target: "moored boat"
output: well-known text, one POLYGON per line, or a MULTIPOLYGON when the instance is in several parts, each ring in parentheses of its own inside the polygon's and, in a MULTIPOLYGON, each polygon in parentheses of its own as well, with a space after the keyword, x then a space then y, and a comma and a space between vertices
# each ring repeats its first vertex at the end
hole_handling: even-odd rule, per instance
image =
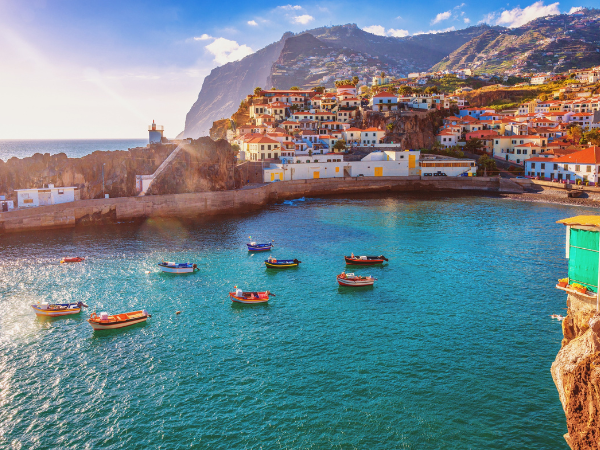
POLYGON ((152 316, 145 310, 131 312, 113 315, 109 315, 105 312, 101 312, 98 316, 96 313, 92 313, 88 321, 94 330, 103 330, 123 328, 144 322, 152 316))
POLYGON ((297 259, 293 259, 283 260, 270 257, 269 259, 265 260, 265 264, 267 268, 278 269, 297 267, 302 262, 297 259))
POLYGON ((371 276, 358 276, 353 273, 348 273, 342 272, 337 278, 338 284, 342 286, 355 287, 368 286, 372 286, 377 279, 371 276))
POLYGON ((60 263, 73 263, 82 262, 86 259, 83 257, 63 257, 60 261, 60 263))
POLYGON ((197 264, 193 263, 184 263, 168 262, 164 261, 158 264, 162 271, 168 273, 174 273, 178 274, 185 273, 191 273, 199 269, 197 268, 197 264))
POLYGON ((83 307, 89 307, 82 302, 72 303, 51 304, 47 302, 42 302, 35 305, 31 305, 37 316, 57 317, 62 316, 71 315, 80 313, 83 307))
POLYGON ((255 242, 251 242, 247 244, 246 244, 249 252, 269 251, 274 246, 273 242, 263 244, 259 244, 255 242))
POLYGON ((256 304, 265 303, 269 301, 269 297, 276 295, 268 291, 260 292, 245 292, 235 286, 235 291, 229 293, 230 299, 234 302, 246 304, 256 304))
POLYGON ((353 253, 351 256, 345 256, 345 261, 347 265, 375 265, 382 264, 388 261, 388 259, 382 255, 378 256, 356 256, 355 257, 353 253))

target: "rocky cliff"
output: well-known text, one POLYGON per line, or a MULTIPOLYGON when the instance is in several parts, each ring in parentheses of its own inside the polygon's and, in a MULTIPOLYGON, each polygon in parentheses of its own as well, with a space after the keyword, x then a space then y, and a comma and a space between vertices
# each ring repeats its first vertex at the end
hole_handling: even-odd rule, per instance
POLYGON ((550 369, 566 416, 568 432, 564 437, 568 444, 573 450, 593 449, 600 449, 600 315, 596 311, 596 302, 577 294, 569 294, 567 302, 568 309, 566 318, 563 322, 563 336, 562 347, 550 369))
POLYGON ((252 93, 255 87, 265 87, 267 79, 270 75, 272 65, 279 56, 286 40, 292 33, 283 35, 281 40, 270 45, 238 61, 228 63, 214 69, 205 79, 197 99, 186 116, 185 129, 179 136, 195 138, 207 135, 212 123, 216 120, 229 117, 235 112, 241 102, 247 95, 252 93))
POLYGON ((127 151, 98 151, 80 158, 69 158, 63 153, 54 155, 37 153, 30 157, 21 159, 17 158, 11 158, 6 162, 0 161, 0 193, 16 201, 15 189, 34 188, 42 188, 51 183, 57 186, 75 186, 79 188, 81 199, 102 198, 103 180, 102 173, 104 165, 104 180, 105 192, 112 197, 136 196, 135 176, 153 173, 175 147, 174 145, 154 145, 154 146, 131 149, 127 151))
POLYGON ((207 136, 194 141, 177 154, 169 166, 155 178, 146 195, 156 195, 190 193, 206 191, 212 191, 232 189, 241 185, 241 177, 236 171, 236 160, 235 153, 228 142, 224 140, 214 141, 207 136))
MULTIPOLYGON (((137 196, 136 175, 149 175, 154 173, 159 166, 170 154, 176 146, 172 144, 164 144, 121 151, 98 151, 80 158, 69 158, 64 154, 37 154, 23 159, 11 158, 6 162, 0 161, 0 193, 8 198, 16 201, 15 189, 42 188, 51 183, 57 186, 77 186, 82 200, 103 197, 103 182, 102 171, 104 165, 104 192, 112 198, 137 196)), ((233 187, 232 170, 234 163, 234 152, 226 141, 215 142, 207 137, 193 142, 177 155, 172 163, 157 177, 151 188, 153 194, 159 194, 228 189, 233 187)))

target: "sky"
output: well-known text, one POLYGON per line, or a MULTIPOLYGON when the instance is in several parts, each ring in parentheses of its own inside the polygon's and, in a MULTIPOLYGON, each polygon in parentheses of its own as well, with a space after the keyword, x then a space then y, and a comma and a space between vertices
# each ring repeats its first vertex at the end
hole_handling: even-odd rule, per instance
POLYGON ((482 22, 509 27, 519 26, 537 17, 574 11, 582 6, 595 6, 574 0, 557 2, 467 1, 431 0, 425 3, 401 0, 380 5, 356 1, 336 2, 329 1, 256 4, 247 1, 231 0, 225 3, 199 0, 160 1, 96 0, 0 0, 0 139, 24 139, 147 138, 147 126, 154 120, 165 127, 165 136, 174 137, 184 129, 185 116, 197 98, 204 78, 213 68, 241 58, 279 39, 287 31, 297 32, 321 26, 354 23, 370 33, 395 37, 465 28, 482 22))

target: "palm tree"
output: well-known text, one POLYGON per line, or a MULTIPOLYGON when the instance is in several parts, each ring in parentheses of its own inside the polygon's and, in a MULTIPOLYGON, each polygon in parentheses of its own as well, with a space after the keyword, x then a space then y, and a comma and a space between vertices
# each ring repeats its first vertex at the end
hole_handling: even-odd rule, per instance
POLYGON ((355 87, 359 82, 359 77, 357 76, 353 76, 352 81, 352 83, 355 87))
POLYGON ((262 92, 262 88, 260 87, 256 87, 254 90, 254 95, 258 96, 262 92))

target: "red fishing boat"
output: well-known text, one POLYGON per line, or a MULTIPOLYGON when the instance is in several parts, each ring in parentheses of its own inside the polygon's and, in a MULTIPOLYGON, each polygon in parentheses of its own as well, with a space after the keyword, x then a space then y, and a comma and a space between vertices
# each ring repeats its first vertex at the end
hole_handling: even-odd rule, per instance
POLYGON ((83 257, 63 257, 60 262, 61 263, 73 263, 82 262, 86 259, 83 257))
POLYGON ((94 330, 101 330, 116 329, 131 326, 146 321, 151 315, 145 310, 137 311, 113 315, 109 315, 105 312, 101 312, 98 316, 96 313, 92 313, 88 321, 94 330))
POLYGON ((355 257, 353 253, 351 256, 345 256, 345 261, 347 265, 378 265, 388 261, 388 259, 382 255, 378 256, 356 256, 355 257))
POLYGON ((230 292, 229 295, 232 301, 234 302, 246 304, 254 304, 265 303, 269 301, 269 296, 276 296, 268 291, 260 292, 245 292, 235 286, 235 292, 230 292))
POLYGON ((377 279, 371 276, 359 276, 352 273, 347 273, 343 272, 336 277, 337 281, 340 286, 355 287, 372 286, 377 279))

